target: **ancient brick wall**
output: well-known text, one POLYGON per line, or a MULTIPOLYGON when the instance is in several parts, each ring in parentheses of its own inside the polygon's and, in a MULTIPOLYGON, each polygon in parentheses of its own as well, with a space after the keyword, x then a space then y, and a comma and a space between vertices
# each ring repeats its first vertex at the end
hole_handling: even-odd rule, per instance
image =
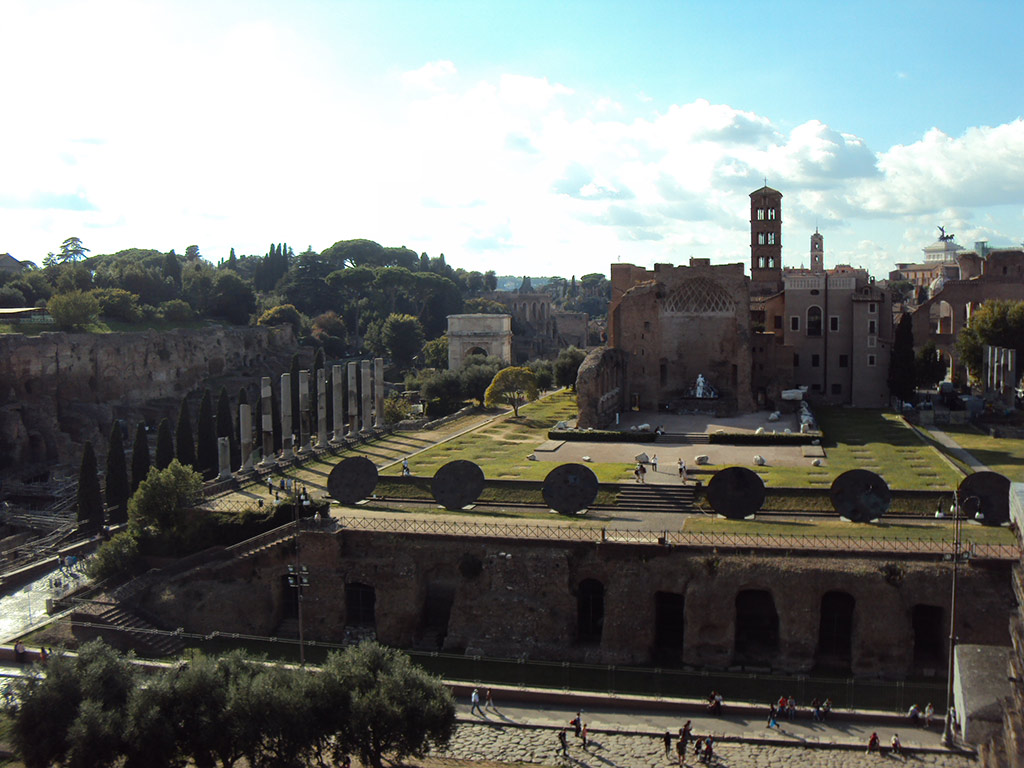
MULTIPOLYGON (((661 631, 658 602, 680 606, 683 630, 676 656, 682 662, 700 667, 727 668, 741 663, 737 649, 738 595, 754 590, 769 595, 777 613, 778 647, 759 666, 791 674, 812 669, 819 643, 823 595, 838 591, 854 599, 849 665, 854 675, 900 678, 915 670, 915 607, 923 605, 942 612, 936 646, 944 656, 943 633, 948 633, 949 565, 934 561, 728 553, 649 546, 436 537, 345 531, 304 533, 301 540, 302 562, 309 567, 311 584, 304 597, 306 638, 340 642, 350 629, 345 600, 346 584, 364 584, 375 591, 375 631, 381 641, 401 647, 427 647, 439 638, 445 652, 617 664, 652 662, 661 631), (580 590, 587 579, 603 588, 603 609, 597 638, 581 637, 580 590), (446 628, 436 628, 438 595, 447 601, 446 628)), ((170 627, 182 626, 189 632, 231 631, 272 635, 295 596, 282 580, 295 554, 289 542, 230 563, 210 566, 176 578, 154 590, 143 606, 170 627)), ((1007 607, 1013 603, 1008 567, 972 564, 961 578, 962 599, 958 622, 961 642, 1008 644, 1007 607)), ((945 661, 936 657, 933 665, 941 677, 945 661)))
POLYGON ((116 418, 138 417, 144 404, 161 399, 177 400, 205 382, 221 377, 275 375, 286 369, 297 344, 289 326, 248 328, 216 326, 200 330, 104 334, 45 333, 31 337, 18 334, 0 335, 0 468, 39 462, 75 461, 82 442, 89 439, 104 451, 111 422, 116 418))

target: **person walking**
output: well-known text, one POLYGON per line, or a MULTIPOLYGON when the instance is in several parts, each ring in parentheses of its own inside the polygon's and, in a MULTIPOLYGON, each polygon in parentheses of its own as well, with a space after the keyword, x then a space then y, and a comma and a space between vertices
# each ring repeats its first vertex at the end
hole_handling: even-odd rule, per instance
POLYGON ((771 728, 778 728, 777 717, 777 711, 776 707, 774 703, 770 703, 770 707, 768 716, 767 725, 766 727, 771 728))
POLYGON ((928 702, 924 710, 924 715, 925 728, 930 728, 931 726, 932 719, 934 715, 934 708, 931 702, 928 702))
POLYGON ((588 746, 588 728, 586 724, 583 723, 581 733, 582 746, 585 751, 588 746))
POLYGON ((496 708, 493 701, 491 689, 487 688, 485 696, 485 703, 484 708, 496 711, 496 708))
POLYGON ((581 712, 578 710, 574 719, 569 722, 574 728, 576 738, 580 738, 581 734, 582 726, 581 712))
POLYGON ((663 735, 663 739, 665 754, 667 756, 670 754, 672 739, 670 732, 666 730, 663 735))
POLYGON ((682 457, 678 458, 678 470, 679 478, 681 483, 685 482, 686 478, 686 474, 687 470, 686 465, 682 457))
POLYGON ((477 688, 474 688, 471 694, 471 705, 470 714, 476 712, 482 716, 484 716, 483 710, 481 709, 479 692, 477 688))
POLYGON ((658 458, 656 454, 654 454, 651 459, 651 463, 653 472, 658 473, 658 458))
POLYGON ((561 751, 563 755, 568 756, 568 746, 567 742, 566 729, 562 728, 559 732, 558 737, 559 742, 561 751))
POLYGON ((685 765, 686 741, 682 737, 677 741, 676 748, 678 761, 678 765, 681 767, 685 765))
POLYGON ((410 471, 408 459, 407 457, 403 458, 402 465, 402 476, 410 476, 410 471))

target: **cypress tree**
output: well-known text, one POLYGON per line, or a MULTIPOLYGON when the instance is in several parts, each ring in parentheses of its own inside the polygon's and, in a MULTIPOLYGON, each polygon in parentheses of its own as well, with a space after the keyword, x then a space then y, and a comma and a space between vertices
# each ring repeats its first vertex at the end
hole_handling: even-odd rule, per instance
POLYGON ((121 426, 116 419, 112 424, 109 440, 106 462, 105 488, 106 504, 109 509, 109 519, 111 523, 123 523, 127 521, 127 503, 130 495, 129 482, 121 426))
POLYGON ((159 470, 166 469, 175 457, 174 442, 171 428, 169 423, 169 419, 165 417, 161 421, 158 426, 156 446, 154 461, 153 465, 159 470))
POLYGON ((218 469, 218 436, 214 416, 211 393, 207 387, 202 397, 197 418, 197 443, 196 452, 197 470, 207 479, 216 477, 218 469))
POLYGON ((302 444, 303 439, 299 406, 300 397, 299 394, 299 375, 300 365, 298 352, 292 356, 290 371, 290 381, 292 412, 292 431, 295 436, 293 446, 293 450, 302 444))
POLYGON ((175 437, 175 456, 183 466, 197 469, 196 450, 188 407, 187 396, 182 401, 179 412, 175 437))
POLYGON ((103 524, 103 504, 98 473, 97 460, 91 441, 87 441, 84 446, 80 468, 77 492, 77 513, 78 529, 85 531, 97 531, 103 524))
POLYGON ((888 383, 890 394, 901 402, 912 402, 915 395, 915 362, 913 346, 913 333, 910 313, 904 313, 897 325, 891 350, 888 377, 888 383))
POLYGON ((142 480, 146 479, 150 466, 150 457, 147 430, 145 422, 140 421, 137 427, 132 450, 131 473, 131 493, 134 494, 142 480))
POLYGON ((223 385, 219 393, 216 411, 216 434, 218 438, 225 437, 229 438, 231 467, 240 467, 240 448, 239 437, 236 427, 236 421, 233 416, 230 400, 226 389, 223 385))

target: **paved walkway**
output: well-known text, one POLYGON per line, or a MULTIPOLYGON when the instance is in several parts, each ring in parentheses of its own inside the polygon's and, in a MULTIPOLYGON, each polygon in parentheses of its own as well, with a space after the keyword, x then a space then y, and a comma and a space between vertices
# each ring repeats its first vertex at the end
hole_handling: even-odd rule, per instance
POLYGON ((975 472, 986 471, 993 471, 986 465, 981 462, 969 452, 961 447, 955 440, 946 433, 933 426, 928 426, 927 430, 930 435, 945 448, 962 462, 966 464, 975 472))
MULTIPOLYGON (((975 764, 971 755, 948 751, 941 746, 941 723, 934 723, 931 729, 894 727, 892 720, 842 720, 837 712, 829 724, 814 723, 806 714, 794 721, 780 720, 780 729, 766 729, 765 719, 753 713, 691 718, 680 712, 616 709, 584 710, 582 715, 589 728, 589 746, 585 750, 568 725, 576 711, 567 708, 515 705, 471 716, 464 701, 459 703, 459 725, 455 738, 441 756, 465 759, 575 766, 583 768, 665 768, 678 765, 676 747, 678 730, 687 719, 692 719, 694 736, 713 735, 716 741, 714 765, 740 768, 824 766, 857 766, 892 765, 894 757, 865 754, 865 745, 874 730, 887 747, 894 731, 899 733, 903 745, 916 765, 960 768, 975 764), (563 758, 558 741, 558 729, 568 727, 569 755, 563 758), (670 754, 665 753, 663 735, 667 729, 673 736, 670 754)), ((685 765, 694 766, 701 764, 688 752, 685 765)))

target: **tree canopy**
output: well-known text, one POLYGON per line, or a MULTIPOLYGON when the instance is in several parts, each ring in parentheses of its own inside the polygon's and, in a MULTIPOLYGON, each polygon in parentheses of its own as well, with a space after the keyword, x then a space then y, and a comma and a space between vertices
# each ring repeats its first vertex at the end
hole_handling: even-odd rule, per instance
POLYGON ((511 406, 514 412, 514 416, 518 418, 518 409, 521 405, 537 399, 538 393, 536 378, 532 371, 525 367, 509 367, 503 369, 496 374, 485 394, 485 403, 488 408, 503 404, 511 406))
POLYGON ((967 324, 959 333, 956 340, 956 350, 961 359, 966 365, 973 379, 978 379, 982 376, 983 356, 983 347, 986 345, 1017 349, 1017 369, 1015 373, 1015 381, 1019 381, 1024 363, 1024 301, 991 300, 986 302, 973 312, 967 324))

